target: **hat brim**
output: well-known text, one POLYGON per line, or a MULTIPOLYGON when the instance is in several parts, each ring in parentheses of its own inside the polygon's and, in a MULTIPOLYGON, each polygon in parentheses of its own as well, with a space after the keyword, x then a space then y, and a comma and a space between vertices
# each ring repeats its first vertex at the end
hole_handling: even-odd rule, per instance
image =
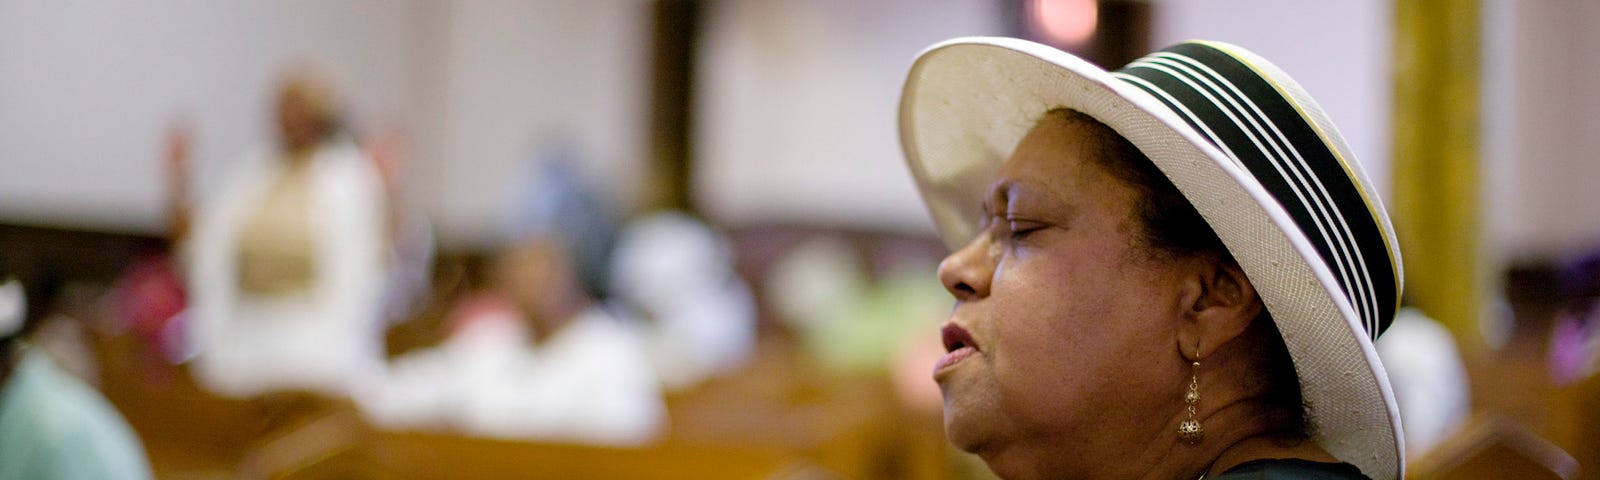
MULTIPOLYGON (((974 237, 984 195, 998 168, 1046 110, 1065 107, 1090 115, 1122 135, 1148 157, 1199 211, 1241 266, 1272 315, 1294 361, 1317 442, 1330 453, 1376 479, 1401 478, 1403 451, 1398 410, 1386 375, 1372 343, 1350 303, 1339 293, 1335 277, 1285 210, 1248 171, 1212 145, 1159 100, 1086 61, 1050 47, 1018 39, 975 37, 946 41, 926 49, 912 66, 903 90, 899 113, 900 139, 909 167, 945 244, 954 250, 974 237)), ((1296 99, 1310 99, 1293 81, 1272 67, 1259 72, 1296 99)), ((1305 106, 1317 122, 1327 120, 1315 103, 1305 106)), ((1369 182, 1356 165, 1347 165, 1359 182, 1369 182)), ((1265 63, 1242 49, 1229 53, 1265 63)))

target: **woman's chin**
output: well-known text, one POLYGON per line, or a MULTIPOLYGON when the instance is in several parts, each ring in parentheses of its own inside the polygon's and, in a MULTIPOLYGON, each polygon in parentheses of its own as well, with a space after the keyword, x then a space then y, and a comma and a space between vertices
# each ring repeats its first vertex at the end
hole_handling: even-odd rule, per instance
POLYGON ((968 453, 979 453, 987 442, 988 435, 983 434, 987 427, 992 427, 989 423, 981 419, 971 417, 972 412, 953 404, 947 396, 944 412, 944 430, 948 441, 957 448, 968 453))

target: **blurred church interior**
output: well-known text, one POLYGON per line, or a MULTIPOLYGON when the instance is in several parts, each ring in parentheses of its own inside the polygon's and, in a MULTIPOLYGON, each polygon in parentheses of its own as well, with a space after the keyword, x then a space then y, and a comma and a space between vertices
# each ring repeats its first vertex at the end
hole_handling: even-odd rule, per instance
POLYGON ((1378 345, 1391 367, 1407 419, 1409 473, 1412 478, 1600 478, 1600 214, 1600 156, 1600 62, 1600 1, 1358 0, 1344 2, 1072 0, 385 0, 186 2, 0 0, 0 272, 49 295, 29 306, 30 343, 103 395, 136 433, 155 478, 440 479, 503 478, 991 479, 981 462, 943 441, 938 389, 927 376, 951 301, 932 273, 945 252, 907 174, 896 135, 896 103, 909 61, 926 45, 960 35, 1006 35, 1050 43, 1110 68, 1172 42, 1203 37, 1243 45, 1275 61, 1318 97, 1378 186, 1404 247, 1407 302, 1430 351, 1378 345), (394 384, 345 395, 307 386, 247 393, 207 385, 190 338, 204 326, 186 308, 204 299, 190 273, 200 262, 184 243, 207 232, 201 211, 223 194, 253 148, 280 142, 286 72, 312 68, 327 90, 306 101, 330 109, 326 126, 371 160, 383 246, 362 250, 382 263, 370 337, 394 384), (519 346, 551 343, 528 287, 541 261, 560 262, 585 296, 633 334, 647 401, 603 417, 638 415, 632 424, 552 426, 603 400, 477 389, 485 382, 572 386, 632 374, 625 364, 558 378, 463 377, 517 354, 555 363, 554 347, 527 355, 519 346), (548 405, 554 419, 508 412, 523 404, 548 405), (539 249, 546 235, 564 239, 552 253, 539 249))

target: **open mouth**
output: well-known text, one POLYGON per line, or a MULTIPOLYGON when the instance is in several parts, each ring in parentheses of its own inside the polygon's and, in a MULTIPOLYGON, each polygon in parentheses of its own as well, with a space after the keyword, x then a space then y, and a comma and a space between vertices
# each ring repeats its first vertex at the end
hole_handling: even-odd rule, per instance
POLYGON ((977 344, 972 338, 969 332, 953 323, 948 323, 941 329, 943 344, 947 353, 935 362, 934 369, 935 380, 942 382, 946 371, 952 369, 955 365, 979 352, 977 344))
POLYGON ((978 346, 971 336, 969 332, 957 325, 951 323, 944 326, 941 331, 943 343, 947 352, 952 352, 966 347, 970 347, 976 350, 978 346))

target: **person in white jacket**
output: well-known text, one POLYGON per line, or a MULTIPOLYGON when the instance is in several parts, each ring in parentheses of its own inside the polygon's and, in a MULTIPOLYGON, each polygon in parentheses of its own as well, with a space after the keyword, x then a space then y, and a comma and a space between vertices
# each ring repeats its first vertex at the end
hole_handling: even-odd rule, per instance
POLYGON ((349 138, 337 133, 332 88, 308 71, 296 71, 285 78, 277 106, 281 144, 252 154, 219 194, 199 206, 189 249, 190 341, 195 355, 193 371, 204 388, 229 397, 247 397, 278 391, 304 391, 349 398, 381 378, 383 362, 379 305, 383 279, 385 198, 372 163, 349 138))

